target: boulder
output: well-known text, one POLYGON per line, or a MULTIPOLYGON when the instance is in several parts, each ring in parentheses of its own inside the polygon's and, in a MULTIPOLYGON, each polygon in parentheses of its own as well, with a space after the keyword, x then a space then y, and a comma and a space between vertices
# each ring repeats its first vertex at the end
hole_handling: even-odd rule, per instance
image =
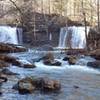
POLYGON ((12 88, 18 90, 20 94, 23 94, 32 93, 35 89, 34 85, 32 85, 32 80, 30 78, 26 78, 21 80, 12 88))
POLYGON ((22 60, 12 56, 8 55, 0 55, 0 60, 10 63, 13 65, 26 68, 34 68, 37 67, 33 64, 32 64, 26 60, 22 60))
POLYGON ((42 91, 48 91, 46 92, 53 91, 57 91, 61 89, 61 85, 59 81, 55 80, 52 80, 48 78, 39 78, 35 79, 35 77, 32 81, 33 84, 36 88, 41 90, 42 91))
POLYGON ((45 60, 47 60, 54 61, 54 57, 53 53, 49 52, 48 51, 42 59, 45 60))
POLYGON ((24 52, 28 50, 24 47, 12 44, 4 43, 0 43, 0 53, 9 53, 20 52, 24 52))
POLYGON ((47 79, 44 79, 43 90, 48 92, 51 91, 56 91, 60 89, 61 87, 60 83, 59 82, 59 81, 47 79))
POLYGON ((77 58, 74 56, 70 56, 68 61, 70 65, 75 65, 77 61, 77 58))
POLYGON ((54 59, 54 57, 53 53, 49 52, 41 59, 43 59, 43 63, 46 65, 53 66, 61 66, 61 62, 58 61, 54 59))
POLYGON ((19 62, 16 60, 19 59, 9 55, 0 55, 0 60, 10 63, 12 63, 14 65, 19 65, 19 62))
POLYGON ((100 68, 100 60, 99 60, 92 62, 88 62, 87 65, 88 66, 95 68, 100 68))
POLYGON ((13 89, 18 90, 20 94, 32 93, 33 92, 36 90, 45 91, 43 92, 47 91, 45 92, 57 91, 61 89, 61 85, 59 81, 53 80, 46 78, 25 78, 21 80, 13 87, 13 89))
POLYGON ((42 62, 46 65, 53 66, 61 66, 62 65, 61 62, 55 60, 53 61, 49 60, 45 60, 42 62))

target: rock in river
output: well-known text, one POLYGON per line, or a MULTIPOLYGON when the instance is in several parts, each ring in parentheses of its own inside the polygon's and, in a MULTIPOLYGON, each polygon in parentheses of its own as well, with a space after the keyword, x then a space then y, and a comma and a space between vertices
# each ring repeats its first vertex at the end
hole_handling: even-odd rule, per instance
POLYGON ((24 52, 28 50, 24 47, 12 44, 4 43, 0 43, 0 53, 11 53, 20 52, 24 52))
POLYGON ((75 65, 77 61, 77 58, 74 56, 70 56, 68 61, 70 65, 75 65))
POLYGON ((61 66, 62 65, 61 62, 60 62, 56 60, 53 61, 49 60, 45 60, 42 62, 46 65, 53 66, 61 66))
POLYGON ((3 69, 0 73, 7 75, 19 75, 16 73, 11 72, 9 69, 3 69))
POLYGON ((87 65, 88 66, 95 68, 100 68, 100 60, 99 60, 92 62, 88 62, 87 65))
POLYGON ((13 89, 18 90, 20 94, 32 93, 33 92, 37 89, 37 90, 44 91, 45 93, 45 91, 49 92, 58 91, 61 89, 61 85, 59 81, 53 80, 46 78, 25 78, 21 80, 13 87, 13 89))

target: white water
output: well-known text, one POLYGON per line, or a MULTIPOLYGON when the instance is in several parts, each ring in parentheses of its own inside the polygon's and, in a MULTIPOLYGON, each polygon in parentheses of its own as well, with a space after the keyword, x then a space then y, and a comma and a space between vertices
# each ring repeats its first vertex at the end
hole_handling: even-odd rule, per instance
MULTIPOLYGON (((71 27, 67 27, 61 28, 60 34, 59 43, 58 47, 63 48, 77 48, 81 49, 86 47, 86 40, 85 31, 85 27, 77 27, 73 26, 71 27)), ((87 27, 87 36, 89 31, 89 29, 91 28, 87 27)))
POLYGON ((17 28, 16 27, 4 26, 0 26, 0 42, 7 43, 16 44, 20 43, 22 39, 21 40, 21 35, 20 35, 18 31, 20 30, 17 31, 17 28), (18 32, 18 34, 16 33, 18 32), (19 38, 18 36, 19 34, 19 38))

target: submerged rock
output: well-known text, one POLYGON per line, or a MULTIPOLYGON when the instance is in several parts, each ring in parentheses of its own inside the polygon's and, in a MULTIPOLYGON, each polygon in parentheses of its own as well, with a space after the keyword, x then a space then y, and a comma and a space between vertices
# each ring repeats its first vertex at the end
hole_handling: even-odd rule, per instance
POLYGON ((88 62, 87 65, 88 66, 95 68, 100 68, 100 60, 99 60, 92 62, 88 62))
POLYGON ((74 85, 73 87, 76 89, 81 88, 78 86, 74 85))
POLYGON ((21 80, 12 88, 19 91, 19 93, 23 94, 35 92, 33 91, 38 90, 42 91, 46 92, 45 91, 49 92, 53 91, 51 92, 56 91, 57 91, 61 89, 61 85, 59 81, 53 80, 46 78, 35 78, 37 79, 33 78, 34 79, 30 78, 25 78, 21 80))
POLYGON ((7 75, 19 75, 16 73, 11 72, 9 69, 3 69, 0 73, 7 75))
POLYGON ((7 82, 8 79, 6 77, 0 76, 0 84, 4 83, 2 82, 7 82))

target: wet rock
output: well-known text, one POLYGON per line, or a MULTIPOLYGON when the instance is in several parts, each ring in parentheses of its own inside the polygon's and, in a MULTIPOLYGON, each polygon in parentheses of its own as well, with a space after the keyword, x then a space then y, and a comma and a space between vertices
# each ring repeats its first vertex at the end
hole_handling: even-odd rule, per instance
POLYGON ((55 60, 53 61, 49 60, 45 60, 42 62, 46 65, 53 66, 61 66, 63 64, 60 62, 55 60))
POLYGON ((61 62, 58 61, 54 59, 54 55, 50 52, 48 52, 43 58, 43 62, 45 65, 54 66, 61 66, 61 62))
POLYGON ((30 63, 29 61, 25 60, 15 60, 18 62, 18 66, 25 68, 35 68, 36 66, 35 65, 30 63))
POLYGON ((0 76, 0 84, 4 83, 2 82, 7 82, 8 79, 6 77, 0 76))
POLYGON ((0 43, 0 53, 9 53, 20 52, 24 52, 28 50, 24 47, 12 44, 2 43, 0 43))
POLYGON ((20 92, 18 93, 23 94, 32 93, 35 89, 35 88, 32 84, 32 80, 30 78, 26 78, 24 79, 23 79, 18 82, 18 87, 16 84, 16 89, 20 92), (18 88, 19 89, 17 89, 17 88, 18 88))
POLYGON ((9 55, 0 55, 0 60, 10 63, 14 65, 19 65, 19 62, 16 60, 19 59, 9 55))
POLYGON ((47 52, 43 58, 43 60, 47 60, 54 61, 54 57, 53 53, 49 52, 48 53, 47 52))
POLYGON ((20 80, 14 87, 13 85, 13 89, 18 90, 20 94, 32 93, 33 92, 36 90, 44 91, 45 93, 45 91, 49 92, 53 91, 51 92, 55 91, 59 91, 61 89, 61 85, 59 81, 53 80, 46 78, 27 78, 20 80))
POLYGON ((69 59, 69 57, 67 56, 63 58, 63 61, 68 61, 69 59))
POLYGON ((12 87, 12 89, 17 90, 19 89, 19 87, 18 83, 16 84, 12 87))
POLYGON ((34 68, 37 67, 33 64, 32 64, 26 60, 22 60, 12 56, 8 55, 0 55, 0 60, 10 63, 13 65, 26 68, 34 68))
POLYGON ((77 57, 73 56, 70 56, 68 61, 70 65, 72 65, 76 64, 77 60, 77 57))
POLYGON ((75 85, 73 86, 76 90, 77 89, 80 87, 75 85))
POLYGON ((7 67, 11 66, 9 64, 5 62, 0 60, 0 68, 7 67))
POLYGON ((19 74, 15 73, 12 72, 8 69, 4 69, 0 72, 3 74, 8 75, 17 75, 19 74))
POLYGON ((33 79, 32 82, 34 86, 38 89, 39 89, 43 91, 49 91, 47 92, 52 91, 57 91, 61 89, 61 85, 60 82, 56 80, 52 80, 48 78, 36 78, 38 79, 33 79))
POLYGON ((100 60, 99 60, 92 62, 88 62, 87 65, 88 66, 95 68, 100 68, 100 60))
POLYGON ((44 91, 48 91, 46 92, 52 91, 56 91, 60 89, 61 87, 60 83, 59 82, 59 81, 47 79, 44 79, 43 90, 44 91))
POLYGON ((88 54, 98 60, 100 60, 100 49, 97 49, 92 51, 88 54))

